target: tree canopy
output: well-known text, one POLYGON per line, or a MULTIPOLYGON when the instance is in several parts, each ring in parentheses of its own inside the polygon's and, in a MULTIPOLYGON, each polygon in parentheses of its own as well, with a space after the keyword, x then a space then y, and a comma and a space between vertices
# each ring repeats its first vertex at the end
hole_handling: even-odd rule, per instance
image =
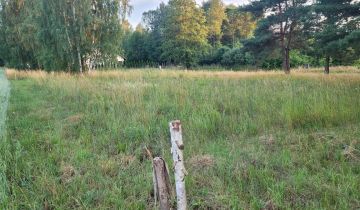
POLYGON ((196 62, 202 49, 207 46, 207 34, 208 32, 205 24, 206 22, 205 15, 201 9, 196 6, 195 0, 169 0, 168 11, 166 18, 164 36, 164 41, 162 45, 163 49, 163 53, 162 55, 166 60, 176 64, 183 64, 189 68, 196 62))
POLYGON ((167 65, 179 65, 190 69, 199 65, 219 65, 227 68, 238 69, 251 67, 258 68, 282 68, 286 73, 290 73, 290 67, 310 64, 315 66, 324 65, 327 74, 331 65, 353 65, 360 62, 360 2, 352 0, 254 0, 244 6, 227 5, 221 0, 208 0, 199 5, 193 0, 171 0, 167 3, 160 3, 157 9, 144 12, 141 24, 135 27, 131 25, 127 19, 133 9, 130 0, 34 0, 30 1, 16 0, 0 0, 0 64, 21 69, 39 68, 51 71, 62 70, 80 72, 90 69, 99 64, 116 62, 116 58, 122 55, 125 59, 125 66, 132 67, 167 65))
POLYGON ((314 6, 314 10, 317 15, 316 29, 313 33, 315 40, 315 46, 319 55, 325 57, 325 73, 329 73, 330 62, 331 58, 346 62, 350 60, 354 60, 359 57, 359 51, 360 47, 359 45, 360 39, 359 35, 360 13, 360 3, 350 0, 318 0, 314 6))
POLYGON ((123 13, 128 13, 128 9, 122 11, 126 2, 114 0, 37 0, 30 1, 13 0, 0 0, 0 30, 1 38, 0 50, 1 48, 0 56, 8 66, 22 69, 31 68, 40 68, 48 70, 59 70, 82 71, 90 67, 90 62, 113 59, 119 54, 122 31, 119 16, 124 17, 123 13))

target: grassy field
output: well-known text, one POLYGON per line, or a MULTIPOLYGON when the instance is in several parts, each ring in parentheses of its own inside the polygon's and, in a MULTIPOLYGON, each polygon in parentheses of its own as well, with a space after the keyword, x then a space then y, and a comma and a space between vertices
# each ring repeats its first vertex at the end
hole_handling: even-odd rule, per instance
POLYGON ((136 70, 127 71, 95 72, 82 76, 75 76, 67 74, 49 74, 42 72, 17 72, 9 69, 6 74, 11 81, 11 94, 8 114, 7 137, 0 142, 0 152, 7 179, 2 185, 7 191, 0 203, 7 209, 154 209, 151 161, 143 150, 149 147, 153 154, 163 156, 171 164, 168 122, 175 119, 182 119, 185 145, 185 165, 189 174, 186 179, 189 208, 195 209, 360 209, 360 70, 338 68, 333 75, 325 76, 318 70, 293 72, 291 76, 278 72, 211 72, 136 70))

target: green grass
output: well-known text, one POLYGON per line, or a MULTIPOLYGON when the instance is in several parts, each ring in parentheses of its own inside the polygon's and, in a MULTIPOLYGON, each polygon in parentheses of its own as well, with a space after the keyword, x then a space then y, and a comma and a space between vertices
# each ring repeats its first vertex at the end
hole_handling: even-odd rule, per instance
POLYGON ((7 138, 0 142, 0 151, 5 162, 8 182, 6 199, 2 202, 5 209, 154 209, 151 162, 144 152, 144 146, 150 148, 153 154, 164 156, 171 168, 168 122, 175 119, 182 119, 185 145, 185 165, 189 173, 186 179, 189 209, 257 209, 274 207, 281 209, 360 209, 360 75, 312 76, 297 75, 289 76, 282 75, 256 76, 233 79, 226 77, 192 77, 190 73, 174 72, 170 74, 145 71, 139 72, 130 71, 108 76, 89 76, 47 75, 40 77, 20 77, 11 81, 12 91, 8 113, 7 138))

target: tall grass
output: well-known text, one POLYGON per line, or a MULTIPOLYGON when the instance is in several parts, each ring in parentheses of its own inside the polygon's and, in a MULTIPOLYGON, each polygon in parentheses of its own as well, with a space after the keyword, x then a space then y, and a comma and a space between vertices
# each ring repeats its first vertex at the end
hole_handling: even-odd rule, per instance
POLYGON ((172 119, 182 119, 184 132, 186 166, 190 172, 186 180, 191 209, 254 209, 269 208, 294 209, 357 209, 360 205, 359 145, 360 123, 360 74, 352 72, 324 76, 315 71, 311 73, 300 71, 288 76, 278 72, 263 72, 145 71, 135 70, 125 71, 95 72, 81 76, 65 74, 49 74, 41 72, 18 72, 10 70, 6 73, 12 81, 12 93, 9 112, 8 137, 2 144, 9 148, 9 152, 3 153, 7 164, 6 172, 9 183, 9 199, 5 205, 11 209, 36 209, 43 208, 68 209, 104 209, 109 208, 132 209, 150 209, 154 207, 153 199, 151 162, 144 152, 145 145, 155 155, 161 155, 170 161, 168 123, 172 119))

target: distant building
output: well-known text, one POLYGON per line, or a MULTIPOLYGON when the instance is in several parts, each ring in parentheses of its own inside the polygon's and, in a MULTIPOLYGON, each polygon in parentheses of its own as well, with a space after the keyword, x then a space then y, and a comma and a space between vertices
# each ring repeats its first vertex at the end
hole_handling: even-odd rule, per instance
POLYGON ((118 63, 123 63, 125 60, 123 57, 119 56, 117 56, 116 59, 118 63))

